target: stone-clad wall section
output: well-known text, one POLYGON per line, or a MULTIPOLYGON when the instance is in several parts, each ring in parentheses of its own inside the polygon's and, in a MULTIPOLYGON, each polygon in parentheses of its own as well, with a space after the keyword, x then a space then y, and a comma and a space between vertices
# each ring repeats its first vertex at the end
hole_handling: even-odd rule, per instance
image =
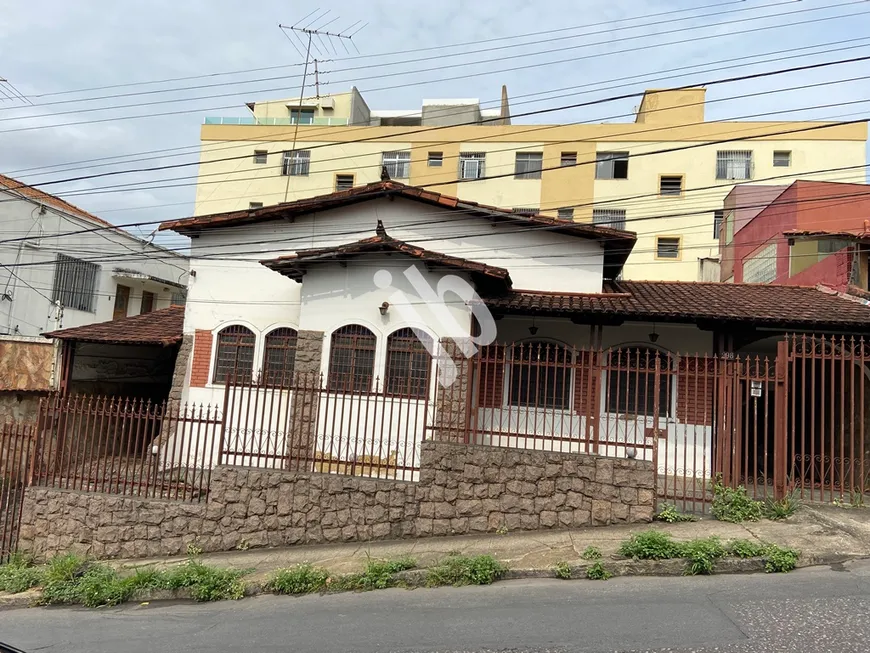
POLYGON ((423 536, 491 532, 503 529, 510 531, 577 527, 651 521, 654 511, 654 475, 651 462, 564 453, 430 442, 422 444, 422 459, 429 463, 422 468, 417 497, 420 503, 416 534, 423 536))
POLYGON ((651 463, 574 454, 521 450, 428 441, 422 445, 420 483, 252 468, 221 466, 213 470, 208 501, 198 504, 142 499, 33 487, 27 489, 23 509, 19 549, 41 558, 61 551, 100 557, 136 557, 180 554, 192 543, 206 552, 240 548, 404 538, 419 536, 563 528, 652 520, 654 501, 654 473, 651 463))

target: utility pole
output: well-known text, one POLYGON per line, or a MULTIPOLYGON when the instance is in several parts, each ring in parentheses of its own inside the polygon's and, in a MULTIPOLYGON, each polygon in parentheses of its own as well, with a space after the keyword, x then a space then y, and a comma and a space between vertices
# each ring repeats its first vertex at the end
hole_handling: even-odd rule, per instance
MULTIPOLYGON (((358 51, 352 37, 367 25, 367 23, 360 25, 361 21, 354 23, 347 28, 337 32, 325 31, 327 27, 339 19, 338 15, 323 23, 332 10, 322 11, 317 9, 293 25, 287 26, 279 23, 279 27, 300 55, 304 57, 303 76, 296 116, 292 144, 287 164, 292 167, 295 163, 295 150, 301 116, 308 69, 312 47, 319 53, 329 53, 330 47, 333 53, 337 53, 336 44, 341 44, 347 54, 351 54, 346 45, 349 43, 358 51), (304 51, 304 55, 292 40, 291 35, 298 40, 304 51), (319 47, 316 41, 321 42, 319 47)), ((319 74, 316 58, 314 61, 317 92, 319 98, 319 74)), ((288 173, 285 189, 284 201, 288 201, 290 180, 288 173)), ((282 155, 282 166, 286 165, 282 155)), ((293 115, 291 110, 291 122, 293 122, 293 115)))

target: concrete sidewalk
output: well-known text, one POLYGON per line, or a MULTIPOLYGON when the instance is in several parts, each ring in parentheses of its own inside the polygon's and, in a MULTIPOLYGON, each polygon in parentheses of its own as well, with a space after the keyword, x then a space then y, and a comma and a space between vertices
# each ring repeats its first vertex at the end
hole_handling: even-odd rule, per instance
MULTIPOLYGON (((557 562, 580 563, 582 551, 589 545, 599 548, 606 560, 615 555, 621 543, 634 532, 654 528, 669 532, 677 541, 716 535, 724 540, 741 539, 769 542, 798 549, 801 553, 800 566, 835 562, 857 557, 870 557, 870 510, 806 506, 788 520, 732 524, 707 518, 694 522, 671 524, 656 522, 650 525, 623 525, 580 529, 413 539, 359 543, 303 546, 203 554, 202 561, 218 566, 253 570, 248 580, 263 581, 276 570, 306 562, 325 568, 332 573, 346 573, 362 570, 369 558, 385 559, 408 555, 415 559, 419 567, 426 567, 451 553, 460 553, 464 555, 491 554, 508 565, 511 570, 550 570, 557 562)), ((169 558, 118 560, 113 564, 128 569, 149 566, 165 567, 184 562, 184 557, 169 558)))

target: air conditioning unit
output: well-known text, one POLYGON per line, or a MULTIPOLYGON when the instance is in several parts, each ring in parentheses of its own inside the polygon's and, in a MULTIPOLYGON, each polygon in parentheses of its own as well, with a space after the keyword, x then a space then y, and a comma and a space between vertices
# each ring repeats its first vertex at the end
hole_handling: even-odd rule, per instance
POLYGON ((333 97, 324 97, 320 99, 319 104, 321 108, 326 109, 335 109, 335 101, 333 97))

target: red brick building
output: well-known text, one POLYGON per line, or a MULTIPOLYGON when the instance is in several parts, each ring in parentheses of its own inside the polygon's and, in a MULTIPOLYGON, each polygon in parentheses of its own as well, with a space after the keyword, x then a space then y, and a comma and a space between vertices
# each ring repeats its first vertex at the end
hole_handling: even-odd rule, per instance
POLYGON ((736 186, 726 198, 720 236, 721 281, 740 283, 778 283, 792 285, 825 285, 844 291, 849 285, 868 290, 867 254, 870 243, 870 185, 811 181, 797 181, 787 187, 742 185, 736 186))

